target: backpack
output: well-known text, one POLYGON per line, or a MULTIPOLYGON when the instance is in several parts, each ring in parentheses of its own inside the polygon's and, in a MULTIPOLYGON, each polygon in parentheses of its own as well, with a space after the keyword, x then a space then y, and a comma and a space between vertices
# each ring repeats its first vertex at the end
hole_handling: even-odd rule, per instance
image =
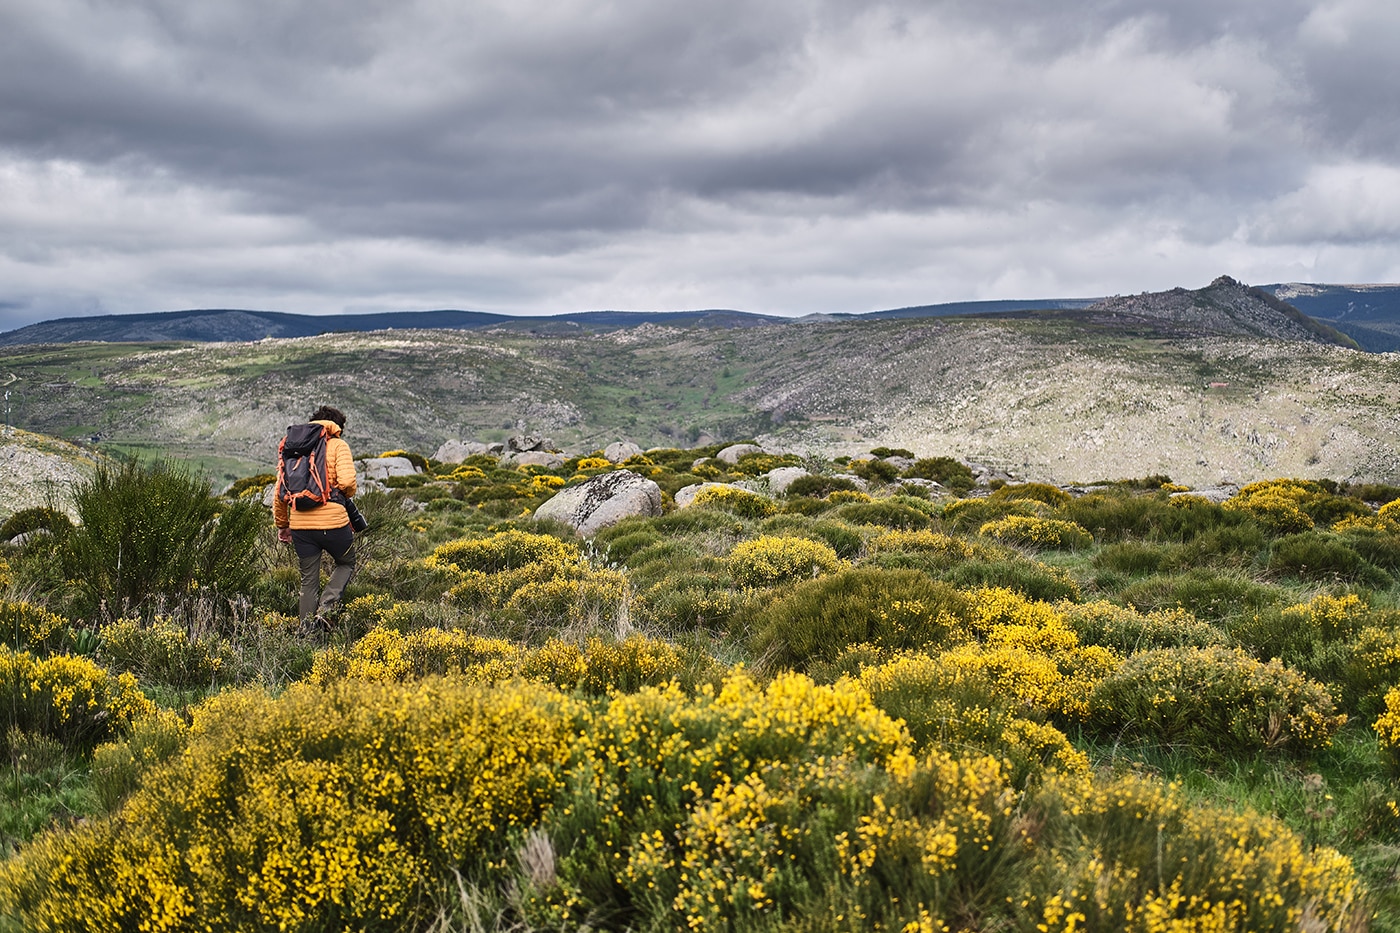
POLYGON ((326 428, 322 424, 308 423, 289 426, 279 446, 278 485, 280 497, 296 510, 307 510, 317 508, 331 499, 332 492, 328 478, 326 449, 328 436, 326 428))

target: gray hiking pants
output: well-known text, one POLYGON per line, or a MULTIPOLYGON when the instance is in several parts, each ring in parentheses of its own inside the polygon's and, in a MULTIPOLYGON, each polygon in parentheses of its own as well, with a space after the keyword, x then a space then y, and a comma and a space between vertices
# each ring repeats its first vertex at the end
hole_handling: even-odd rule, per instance
POLYGON ((340 528, 325 530, 293 529, 292 534, 293 544, 299 560, 301 581, 299 600, 299 617, 303 624, 317 615, 332 611, 338 606, 344 591, 355 571, 354 536, 351 528, 348 524, 340 528), (335 562, 324 590, 320 588, 321 556, 323 552, 331 555, 335 562))

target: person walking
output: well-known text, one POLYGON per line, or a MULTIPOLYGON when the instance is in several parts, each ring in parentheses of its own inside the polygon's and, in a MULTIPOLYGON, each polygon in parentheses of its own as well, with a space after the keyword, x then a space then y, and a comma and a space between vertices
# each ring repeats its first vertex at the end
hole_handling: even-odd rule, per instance
POLYGON ((299 617, 302 629, 329 629, 331 617, 337 609, 344 591, 355 570, 354 536, 346 506, 336 499, 335 492, 352 499, 357 491, 356 469, 349 445, 342 437, 346 421, 344 412, 329 406, 321 406, 309 420, 326 428, 325 467, 329 490, 333 493, 329 501, 310 509, 291 508, 284 496, 280 477, 273 502, 274 518, 279 542, 292 544, 298 557, 300 570, 299 617), (335 563, 324 589, 320 587, 322 553, 329 553, 335 563))

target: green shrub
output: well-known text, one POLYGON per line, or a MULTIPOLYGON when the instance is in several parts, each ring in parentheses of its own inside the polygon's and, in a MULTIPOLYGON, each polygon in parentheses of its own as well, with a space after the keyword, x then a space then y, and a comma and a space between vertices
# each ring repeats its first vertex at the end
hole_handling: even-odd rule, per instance
POLYGON ((1004 486, 992 492, 988 498, 995 501, 1024 499, 1038 501, 1057 509, 1063 508, 1072 501, 1071 495, 1055 486, 1043 483, 1030 482, 1004 486))
POLYGON ((833 513, 835 517, 843 521, 859 525, 873 525, 899 529, 919 529, 927 527, 929 523, 929 517, 921 511, 904 504, 886 500, 880 500, 871 502, 856 502, 843 505, 833 513))
POLYGON ((1049 602, 1064 600, 1077 601, 1082 597, 1078 585, 1064 570, 1050 567, 1038 561, 1025 558, 1011 558, 994 560, 969 560, 962 562, 939 574, 939 578, 961 588, 996 587, 1010 589, 1031 599, 1049 602))
POLYGON ((899 467, 878 459, 860 459, 852 462, 851 471, 857 476, 869 482, 877 484, 886 484, 896 479, 900 474, 899 467))
POLYGON ((918 459, 905 473, 905 477, 929 479, 937 482, 956 495, 963 495, 975 485, 975 479, 970 468, 964 464, 952 458, 941 456, 937 457, 918 459))
POLYGON ((1171 563, 1171 553, 1168 546, 1150 544, 1137 541, 1125 541, 1104 546, 1092 559, 1095 567, 1132 575, 1156 573, 1171 563))
POLYGON ((1365 561, 1383 570, 1393 574, 1400 570, 1400 535, 1379 530, 1351 529, 1341 536, 1342 541, 1365 561))
POLYGON ((857 568, 803 583, 762 610, 754 621, 753 652, 767 669, 804 669, 814 661, 831 661, 852 645, 867 643, 889 650, 913 650, 963 640, 969 611, 966 598, 949 585, 933 581, 918 571, 857 568))
POLYGON ((31 561, 24 565, 37 573, 39 585, 68 606, 73 616, 111 620, 162 602, 168 607, 180 605, 204 589, 230 596, 246 592, 257 578, 259 553, 255 544, 268 519, 260 504, 242 500, 226 504, 212 493, 204 480, 175 465, 159 463, 146 467, 130 461, 114 468, 100 463, 91 479, 75 484, 71 498, 81 523, 35 545, 53 556, 41 566, 31 561))
POLYGON ((1239 649, 1217 647, 1157 649, 1134 654, 1099 684, 1090 701, 1091 725, 1110 735, 1128 734, 1164 744, 1180 744, 1227 753, 1286 747, 1298 751, 1326 747, 1347 717, 1336 713, 1334 702, 1327 689, 1276 662, 1262 663, 1239 649))
POLYGON ((1270 570, 1316 581, 1345 581, 1358 582, 1376 588, 1387 588, 1393 581, 1388 574, 1366 561, 1353 549, 1336 536, 1313 531, 1283 536, 1275 540, 1271 549, 1268 565, 1270 570))
MULTIPOLYGON (((1248 519, 1235 524, 1227 524, 1201 531, 1180 548, 1176 566, 1182 568, 1190 568, 1212 563, 1241 567, 1251 564, 1268 543, 1268 537, 1258 524, 1248 519)), ((1221 512, 1222 516, 1236 513, 1221 512)))
POLYGON ((835 571, 842 565, 834 550, 823 542, 806 538, 764 535, 738 544, 731 550, 726 561, 730 575, 740 586, 753 587, 770 586, 787 581, 812 578, 835 571))
POLYGON ((8 542, 22 534, 26 534, 41 530, 52 532, 57 532, 72 528, 72 523, 67 514, 56 508, 45 506, 39 506, 22 509, 9 516, 0 526, 0 542, 8 542))
POLYGON ((1215 623, 1277 605, 1282 599, 1276 591, 1238 575, 1221 575, 1205 569, 1196 569, 1183 574, 1157 575, 1127 587, 1120 594, 1120 599, 1126 604, 1145 611, 1178 607, 1186 609, 1198 618, 1215 623))
POLYGON ((892 448, 885 446, 879 446, 871 449, 870 453, 872 457, 880 458, 899 457, 912 460, 917 458, 914 452, 904 448, 892 448))
POLYGON ((1147 612, 1140 612, 1104 601, 1079 604, 1062 603, 1058 607, 1082 644, 1109 647, 1124 655, 1155 648, 1201 647, 1228 644, 1229 638, 1223 630, 1197 619, 1184 609, 1160 609, 1147 612))
POLYGON ((632 556, 643 550, 664 540, 660 534, 650 528, 627 530, 626 533, 610 535, 605 538, 600 534, 596 542, 605 552, 609 560, 627 563, 632 556))
POLYGON ((802 497, 823 498, 836 491, 857 491, 860 487, 849 478, 812 474, 796 478, 783 492, 789 499, 802 497))
POLYGON ((851 559, 858 555, 864 546, 864 538, 858 530, 842 522, 829 520, 814 521, 803 515, 784 513, 766 520, 759 526, 759 531, 766 534, 782 534, 809 538, 826 542, 842 559, 851 559))
POLYGON ((92 776, 94 787, 105 810, 111 812, 127 797, 138 788, 144 775, 172 758, 184 748, 189 736, 188 724, 172 710, 154 709, 137 717, 118 741, 100 746, 93 753, 92 776))
POLYGON ((1145 538, 1162 536, 1169 540, 1180 540, 1179 535, 1163 534, 1164 526, 1179 517, 1173 514, 1176 510, 1159 496, 1134 494, 1127 490, 1115 488, 1091 493, 1064 503, 1060 509, 1060 516, 1081 525, 1102 542, 1115 542, 1130 538, 1145 538))
POLYGON ((969 533, 989 522, 1011 515, 1042 516, 1051 511, 1045 504, 1034 500, 1011 499, 972 498, 956 500, 947 503, 942 510, 941 517, 944 525, 951 530, 969 533))
POLYGON ((228 682, 231 673, 233 650, 229 643, 213 634, 193 638, 185 626, 177 624, 168 617, 158 617, 149 623, 131 619, 120 620, 108 625, 103 631, 101 657, 108 666, 119 672, 131 672, 143 682, 154 682, 176 687, 211 687, 221 682, 228 682))

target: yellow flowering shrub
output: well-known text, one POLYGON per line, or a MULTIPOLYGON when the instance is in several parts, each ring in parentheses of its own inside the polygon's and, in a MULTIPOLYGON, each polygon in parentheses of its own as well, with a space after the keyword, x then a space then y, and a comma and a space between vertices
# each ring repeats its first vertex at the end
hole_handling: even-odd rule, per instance
POLYGON ((14 583, 13 569, 9 561, 0 556, 0 589, 9 589, 14 583))
POLYGON ((1224 631, 1197 618, 1184 608, 1172 607, 1143 612, 1131 607, 1122 607, 1101 599, 1086 603, 1059 602, 1056 607, 1082 644, 1102 645, 1124 654, 1153 648, 1194 646, 1198 647, 1227 643, 1228 637, 1224 631))
POLYGON ((1023 547, 1073 550, 1089 546, 1093 540, 1092 536, 1086 529, 1072 521, 1044 518, 1036 516, 1010 515, 1003 518, 987 522, 980 526, 978 533, 983 536, 1023 547))
POLYGON ((0 707, 7 715, 6 727, 46 735, 78 748, 89 748, 130 723, 132 719, 153 709, 153 704, 141 693, 133 676, 129 673, 115 676, 85 658, 61 655, 40 659, 29 653, 0 646, 0 707))
POLYGON ((232 661, 233 649, 229 642, 212 635, 194 638, 185 626, 175 623, 169 616, 161 616, 147 623, 137 619, 121 619, 103 628, 101 658, 116 670, 130 672, 145 681, 154 681, 175 686, 211 686, 219 682, 232 661))
POLYGON ((866 493, 858 490, 840 489, 831 492, 825 497, 826 501, 836 504, 853 503, 869 503, 874 501, 873 497, 866 493))
POLYGON ((1035 827, 1036 850, 1022 872, 1024 887, 1019 902, 1040 931, 1102 930, 1159 933, 1168 931, 1321 930, 1362 929, 1357 879, 1351 861, 1329 847, 1313 848, 1280 821, 1260 814, 1221 809, 1187 797, 1178 787, 1150 778, 1125 776, 1095 784, 1071 778, 1051 778, 1026 806, 1028 824, 1035 827))
POLYGON ((1024 710, 1058 717, 1068 722, 1084 721, 1090 713, 1089 700, 1098 684, 1122 663, 1117 654, 1100 646, 1077 647, 1059 651, 1054 655, 1017 645, 988 646, 970 644, 955 648, 938 656, 940 661, 956 669, 989 678, 999 693, 1014 699, 1024 710))
POLYGON ((534 489, 542 491, 549 491, 558 489, 564 486, 566 482, 564 478, 558 476, 547 474, 539 474, 531 478, 531 485, 534 489))
POLYGON ((41 837, 0 868, 0 904, 28 930, 184 930, 313 929, 395 930, 426 927, 429 885, 458 866, 470 871, 500 857, 512 828, 535 823, 558 792, 571 751, 574 707, 553 689, 524 683, 481 687, 432 679, 410 686, 360 682, 317 688, 299 684, 275 699, 255 690, 224 694, 197 708, 185 751, 151 772, 115 815, 41 837))
POLYGON ((1057 509, 1069 504, 1072 500, 1071 495, 1058 487, 1046 483, 1029 482, 1006 485, 992 492, 988 498, 992 500, 1027 500, 1038 501, 1057 509))
POLYGON ((71 643, 71 633, 68 621, 62 617, 41 607, 26 602, 0 599, 0 643, 14 649, 29 651, 35 654, 44 655, 63 650, 71 643))
POLYGON ((595 457, 585 457, 580 459, 576 465, 576 470, 580 472, 591 470, 610 470, 614 464, 606 458, 601 456, 595 457))
POLYGON ((625 615, 632 591, 625 572, 609 569, 596 569, 584 567, 576 574, 528 581, 513 589, 501 605, 504 611, 536 625, 614 628, 625 615))
POLYGON ((873 553, 897 552, 925 552, 949 557, 959 560, 982 560, 987 561, 1004 559, 1009 555, 1005 550, 945 534, 926 530, 892 530, 877 535, 867 545, 873 553))
POLYGON ((1307 603, 1297 604, 1284 609, 1281 613, 1284 623, 1290 626, 1303 629, 1326 641, 1332 641, 1352 636, 1363 626, 1370 612, 1369 607, 1355 594, 1348 594, 1338 597, 1320 593, 1307 603))
POLYGON ((1310 530, 1315 524, 1304 507, 1326 494, 1320 485, 1310 481, 1284 479, 1264 481, 1249 484, 1223 503, 1224 510, 1244 512, 1277 535, 1310 530))
POLYGON ((906 725, 918 748, 938 747, 962 754, 975 751, 995 754, 1005 761, 1012 784, 1019 787, 1048 768, 1088 775, 1088 757, 1073 748, 1064 734, 1056 728, 1015 715, 983 670, 947 663, 938 658, 919 654, 904 654, 862 670, 859 678, 877 706, 906 725))
POLYGON ((463 539, 440 545, 426 559, 427 566, 444 568, 463 573, 478 572, 487 574, 520 569, 532 564, 543 564, 547 566, 560 566, 577 561, 582 555, 577 545, 551 536, 507 529, 484 538, 463 539))
POLYGON ((486 474, 480 467, 464 463, 454 468, 448 476, 449 478, 460 482, 465 481, 483 480, 486 479, 486 474))
POLYGON ((722 510, 744 518, 764 518, 776 514, 780 508, 777 502, 767 497, 740 487, 726 484, 703 486, 697 493, 692 501, 692 506, 700 506, 722 510))
POLYGON ((1099 685, 1091 700, 1093 724, 1118 736, 1126 731, 1154 741, 1227 751, 1288 747, 1301 750, 1326 747, 1347 717, 1338 713, 1328 689, 1275 661, 1264 663, 1237 649, 1215 646, 1203 648, 1154 649, 1133 655, 1099 685))
POLYGON ((791 580, 813 578, 839 570, 844 564, 830 546, 823 542, 801 537, 763 535, 757 538, 737 543, 726 558, 725 565, 737 584, 747 587, 770 586, 791 580))
POLYGON ((420 679, 432 675, 460 673, 473 667, 495 661, 504 661, 513 666, 521 650, 503 639, 486 638, 454 630, 446 631, 435 628, 422 629, 406 634, 387 628, 375 628, 346 649, 330 648, 317 652, 308 679, 310 683, 326 686, 348 678, 367 681, 398 682, 420 679))
POLYGON ((1394 687, 1386 693, 1384 699, 1384 711, 1373 724, 1382 752, 1393 770, 1400 771, 1400 687, 1394 687))
POLYGON ((1055 511, 1048 504, 1032 499, 1013 499, 965 498, 951 501, 944 505, 941 513, 944 523, 954 530, 963 531, 979 527, 990 521, 1014 515, 1030 517, 1047 517, 1055 511))

